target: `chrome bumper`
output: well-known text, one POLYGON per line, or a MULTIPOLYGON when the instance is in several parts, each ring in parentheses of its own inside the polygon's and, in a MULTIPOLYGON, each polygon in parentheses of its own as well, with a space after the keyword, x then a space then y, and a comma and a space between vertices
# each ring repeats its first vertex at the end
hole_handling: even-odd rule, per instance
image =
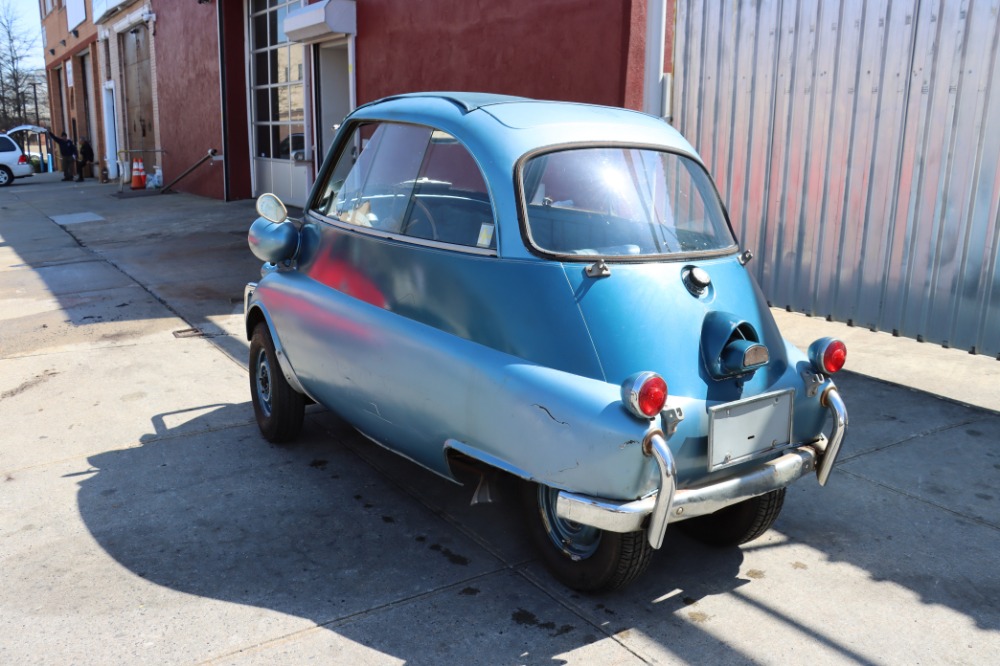
POLYGON ((648 515, 647 538, 652 548, 660 548, 668 523, 712 513, 735 503, 785 487, 814 469, 820 485, 825 485, 838 455, 848 423, 846 408, 836 389, 830 386, 821 398, 821 403, 832 413, 833 425, 829 439, 821 435, 817 441, 793 449, 781 456, 747 472, 701 487, 676 489, 676 466, 662 431, 654 431, 644 443, 644 452, 656 461, 660 478, 659 491, 644 498, 628 502, 620 502, 560 491, 555 509, 561 518, 615 532, 631 532, 641 530, 648 515))

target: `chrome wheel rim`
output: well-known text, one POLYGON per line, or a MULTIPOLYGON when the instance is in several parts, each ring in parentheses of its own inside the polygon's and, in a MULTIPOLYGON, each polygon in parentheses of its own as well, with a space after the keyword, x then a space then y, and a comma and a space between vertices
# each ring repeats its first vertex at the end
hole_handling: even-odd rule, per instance
POLYGON ((583 560, 593 555, 597 550, 601 540, 601 529, 566 520, 558 516, 556 512, 556 501, 559 490, 539 485, 538 490, 538 504, 547 534, 555 547, 573 560, 583 560))
POLYGON ((255 365, 255 379, 256 393, 259 405, 264 415, 268 417, 271 415, 272 407, 271 403, 272 395, 271 373, 266 351, 261 349, 257 357, 255 365))

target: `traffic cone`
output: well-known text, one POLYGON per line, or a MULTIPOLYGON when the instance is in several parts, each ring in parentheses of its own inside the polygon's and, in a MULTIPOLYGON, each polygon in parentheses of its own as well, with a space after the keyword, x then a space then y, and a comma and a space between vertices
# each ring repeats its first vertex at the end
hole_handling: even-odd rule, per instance
POLYGON ((146 174, 145 174, 143 161, 141 158, 137 158, 138 166, 138 170, 141 184, 140 187, 144 189, 146 186, 146 174))
POLYGON ((144 188, 143 179, 141 173, 141 161, 137 157, 133 162, 131 171, 132 175, 131 182, 131 190, 140 189, 144 188))

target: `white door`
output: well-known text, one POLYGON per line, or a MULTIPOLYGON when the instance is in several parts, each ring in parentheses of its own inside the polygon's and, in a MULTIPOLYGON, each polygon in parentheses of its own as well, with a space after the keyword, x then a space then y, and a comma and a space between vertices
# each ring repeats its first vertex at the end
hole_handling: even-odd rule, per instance
POLYGON ((304 92, 305 66, 303 45, 290 43, 282 29, 285 15, 300 5, 299 1, 252 0, 249 4, 249 26, 251 57, 250 77, 253 163, 254 167, 254 195, 258 196, 265 192, 272 192, 290 205, 303 206, 307 197, 311 163, 305 160, 305 99, 304 92))

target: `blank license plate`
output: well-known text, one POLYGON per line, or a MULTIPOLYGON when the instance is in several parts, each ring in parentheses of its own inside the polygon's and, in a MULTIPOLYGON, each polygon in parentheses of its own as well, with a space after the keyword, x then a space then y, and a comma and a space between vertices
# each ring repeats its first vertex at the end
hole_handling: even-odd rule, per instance
POLYGON ((709 426, 708 449, 709 472, 746 461, 770 453, 787 446, 791 443, 794 389, 787 389, 709 408, 709 426))

